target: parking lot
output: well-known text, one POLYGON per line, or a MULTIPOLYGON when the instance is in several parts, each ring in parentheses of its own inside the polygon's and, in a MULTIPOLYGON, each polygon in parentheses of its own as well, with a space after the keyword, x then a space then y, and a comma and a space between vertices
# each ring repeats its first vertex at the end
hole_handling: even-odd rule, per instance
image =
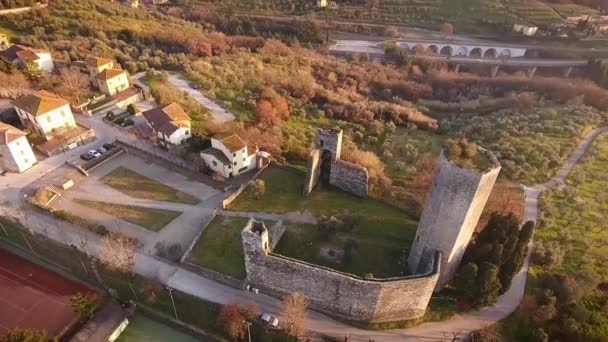
POLYGON ((53 209, 65 211, 77 216, 104 226, 107 230, 117 232, 139 239, 147 253, 156 253, 157 244, 161 243, 166 247, 179 244, 184 251, 202 228, 202 224, 220 203, 225 194, 205 184, 204 184, 130 154, 124 153, 97 167, 71 189, 63 191, 59 199, 52 203, 53 209), (120 186, 125 188, 108 185, 108 178, 119 173, 119 171, 127 172, 132 178, 125 177, 120 186), (158 229, 157 222, 150 222, 154 227, 145 226, 150 220, 154 221, 154 216, 160 213, 161 217, 165 212, 170 214, 167 224, 158 229), (189 201, 167 200, 159 199, 156 192, 179 194, 189 201), (129 187, 129 182, 136 183, 147 180, 147 186, 157 184, 158 192, 153 188, 143 193, 136 185, 129 187), (112 212, 118 207, 118 215, 112 212), (138 216, 131 220, 133 215, 138 216))

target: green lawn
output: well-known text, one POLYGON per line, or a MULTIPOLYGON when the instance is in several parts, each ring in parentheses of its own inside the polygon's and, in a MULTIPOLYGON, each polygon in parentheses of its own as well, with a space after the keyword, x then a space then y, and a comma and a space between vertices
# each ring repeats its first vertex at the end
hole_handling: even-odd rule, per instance
POLYGON ((108 214, 123 220, 140 226, 155 232, 160 230, 174 219, 183 213, 180 212, 155 208, 150 208, 126 205, 115 204, 81 199, 76 199, 75 202, 77 203, 108 214))
POLYGON ((209 224, 192 250, 190 258, 190 263, 222 273, 238 279, 244 279, 246 275, 244 263, 244 257, 241 240, 241 232, 249 218, 239 217, 229 217, 217 216, 209 224))
POLYGON ((129 169, 121 166, 107 174, 100 179, 103 183, 131 197, 154 200, 190 204, 196 204, 200 202, 196 197, 180 191, 166 185, 129 169))
POLYGON ((283 255, 361 275, 370 272, 378 277, 399 276, 403 268, 399 263, 409 250, 416 230, 417 222, 401 210, 379 201, 371 199, 362 199, 338 189, 321 185, 308 197, 303 197, 302 192, 305 174, 300 170, 270 167, 260 176, 266 183, 266 194, 259 200, 254 199, 251 193, 247 190, 234 202, 230 209, 246 211, 261 211, 281 213, 296 211, 308 211, 317 217, 335 215, 347 215, 356 217, 355 228, 350 232, 340 232, 328 239, 322 239, 314 225, 288 225, 287 231, 279 243, 275 251, 283 255), (354 240, 358 246, 353 252, 353 259, 350 263, 336 262, 320 256, 319 251, 323 247, 341 250, 348 239, 354 240), (305 245, 312 242, 310 247, 305 245))

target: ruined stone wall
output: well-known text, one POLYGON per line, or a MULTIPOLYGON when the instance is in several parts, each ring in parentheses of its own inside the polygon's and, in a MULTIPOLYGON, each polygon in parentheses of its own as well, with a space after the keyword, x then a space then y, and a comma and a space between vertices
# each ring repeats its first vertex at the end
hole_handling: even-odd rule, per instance
POLYGON ((420 265, 425 265, 436 250, 442 252, 441 271, 436 290, 440 290, 451 280, 456 272, 500 171, 500 166, 497 161, 495 166, 482 173, 457 166, 442 153, 440 157, 432 183, 408 260, 408 267, 413 272, 419 270, 420 265))
POLYGON ((321 151, 318 149, 312 151, 308 158, 307 171, 304 187, 303 193, 306 195, 310 194, 316 185, 318 181, 320 175, 321 169, 321 151))
POLYGON ((361 197, 368 197, 368 189, 369 177, 367 169, 362 166, 341 160, 337 160, 331 165, 330 184, 361 197))
POLYGON ((356 276, 271 253, 269 249, 265 248, 268 244, 268 230, 253 231, 251 221, 243 230, 242 234, 248 283, 260 288, 262 292, 279 297, 286 293, 300 292, 308 299, 310 308, 349 320, 372 322, 382 322, 415 319, 424 315, 438 277, 440 254, 436 255, 427 266, 425 273, 413 276, 383 279, 364 279, 356 276))

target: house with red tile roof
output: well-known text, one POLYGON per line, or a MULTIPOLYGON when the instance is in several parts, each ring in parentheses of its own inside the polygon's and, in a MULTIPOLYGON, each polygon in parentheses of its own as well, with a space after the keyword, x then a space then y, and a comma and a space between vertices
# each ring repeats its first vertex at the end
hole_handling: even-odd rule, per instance
POLYGON ((257 165, 257 153, 259 152, 258 145, 247 143, 236 134, 231 133, 217 135, 211 138, 211 147, 200 152, 201 157, 207 166, 212 170, 227 178, 235 176, 256 169, 257 165))
POLYGON ((143 112, 142 115, 146 122, 148 127, 152 129, 156 135, 157 141, 166 147, 170 144, 175 145, 180 145, 186 142, 191 136, 191 123, 190 118, 186 112, 176 103, 172 103, 166 106, 154 108, 143 112))
POLYGON ((36 157, 33 152, 25 132, 6 123, 0 122, 0 168, 3 170, 20 173, 32 167, 37 161, 36 157))

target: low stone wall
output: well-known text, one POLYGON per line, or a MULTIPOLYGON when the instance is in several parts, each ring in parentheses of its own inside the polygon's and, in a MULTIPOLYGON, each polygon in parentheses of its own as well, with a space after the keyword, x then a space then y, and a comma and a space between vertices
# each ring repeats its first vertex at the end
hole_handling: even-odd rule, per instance
POLYGON ((309 300, 310 305, 313 309, 349 320, 372 322, 385 322, 415 319, 424 315, 439 275, 439 267, 440 253, 437 253, 424 272, 418 275, 383 279, 367 279, 271 253, 269 231, 251 219, 242 232, 242 238, 248 282, 265 293, 279 297, 287 293, 300 292, 309 300))
POLYGON ((206 268, 193 264, 189 262, 186 262, 180 265, 187 269, 204 277, 234 288, 239 289, 243 289, 245 284, 245 280, 240 280, 219 272, 206 268))
POLYGON ((368 189, 369 177, 367 169, 359 165, 341 160, 337 160, 331 165, 330 184, 361 197, 368 197, 368 189))
POLYGON ((222 209, 227 210, 229 205, 240 196, 240 195, 246 188, 248 184, 241 184, 238 188, 237 190, 227 197, 222 201, 222 209))
POLYGON ((180 263, 185 263, 186 261, 190 256, 190 254, 192 250, 198 241, 200 237, 210 223, 217 215, 218 211, 216 208, 212 213, 206 220, 201 229, 196 236, 192 241, 180 259, 180 263))
POLYGON ((321 157, 321 151, 318 149, 316 149, 311 152, 308 159, 307 172, 303 191, 304 195, 309 195, 317 184, 320 175, 321 157))

